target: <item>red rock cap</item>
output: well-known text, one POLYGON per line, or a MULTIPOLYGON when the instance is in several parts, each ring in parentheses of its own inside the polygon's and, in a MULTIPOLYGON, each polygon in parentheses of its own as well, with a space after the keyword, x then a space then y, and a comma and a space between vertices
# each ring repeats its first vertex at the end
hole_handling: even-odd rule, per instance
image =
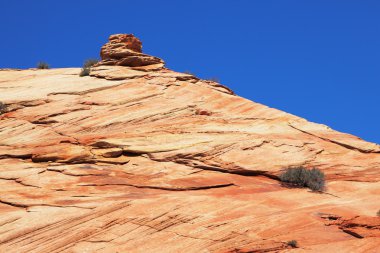
POLYGON ((142 53, 142 44, 140 40, 132 34, 117 34, 109 36, 109 42, 102 46, 100 54, 102 60, 96 65, 116 65, 133 67, 137 67, 150 65, 157 64, 164 64, 164 61, 162 59, 142 53))

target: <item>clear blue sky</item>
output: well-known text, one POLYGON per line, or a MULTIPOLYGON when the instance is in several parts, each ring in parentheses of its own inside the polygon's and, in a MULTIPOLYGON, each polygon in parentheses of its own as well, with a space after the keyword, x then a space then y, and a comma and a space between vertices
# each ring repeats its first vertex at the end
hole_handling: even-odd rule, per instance
POLYGON ((0 0, 1 13, 0 68, 33 68, 40 59, 47 62, 53 67, 80 67, 85 59, 98 56, 101 45, 105 43, 111 33, 133 33, 143 41, 143 50, 147 53, 163 58, 169 68, 179 71, 189 71, 203 78, 217 77, 221 82, 234 90, 238 95, 305 118, 311 121, 326 124, 337 130, 354 134, 366 140, 380 143, 380 0, 360 0, 298 0, 224 1, 220 0, 164 1, 111 1, 101 0, 54 1, 40 0, 36 1, 0 0))

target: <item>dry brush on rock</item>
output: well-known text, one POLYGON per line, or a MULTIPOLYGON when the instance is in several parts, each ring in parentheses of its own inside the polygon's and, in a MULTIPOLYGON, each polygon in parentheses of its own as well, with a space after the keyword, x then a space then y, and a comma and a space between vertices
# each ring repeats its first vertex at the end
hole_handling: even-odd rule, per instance
POLYGON ((302 167, 297 167, 293 168, 289 168, 284 171, 280 176, 280 181, 289 186, 306 187, 312 190, 313 191, 323 191, 325 188, 325 177, 323 172, 317 168, 309 169, 302 167))

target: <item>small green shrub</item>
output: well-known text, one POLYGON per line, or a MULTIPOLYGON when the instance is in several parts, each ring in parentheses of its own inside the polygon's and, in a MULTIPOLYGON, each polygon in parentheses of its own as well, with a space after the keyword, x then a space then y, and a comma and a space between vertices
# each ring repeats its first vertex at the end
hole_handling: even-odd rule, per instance
POLYGON ((37 68, 40 69, 49 69, 50 68, 49 64, 48 64, 45 62, 40 62, 37 64, 37 68))
POLYGON ((298 244, 296 240, 290 240, 292 241, 288 241, 287 244, 288 245, 294 248, 297 248, 298 246, 298 244))
POLYGON ((325 187, 325 180, 324 173, 318 169, 314 168, 310 170, 307 169, 303 167, 298 167, 296 168, 289 168, 284 172, 280 175, 280 180, 284 183, 288 184, 289 185, 301 187, 307 187, 311 189, 313 191, 322 191, 325 187))
POLYGON ((84 76, 88 76, 90 73, 92 65, 93 66, 98 63, 98 60, 94 59, 89 59, 85 61, 82 68, 80 74, 78 75, 82 77, 84 76))
POLYGON ((89 68, 98 63, 98 60, 96 59, 87 59, 84 63, 83 68, 89 68))
POLYGON ((83 77, 84 76, 88 76, 90 73, 90 68, 82 68, 80 73, 79 76, 83 77))
POLYGON ((318 169, 314 168, 309 171, 309 177, 307 183, 307 187, 314 191, 320 191, 324 190, 325 186, 325 177, 323 172, 318 169))
POLYGON ((7 107, 6 104, 5 104, 2 102, 0 102, 0 114, 5 113, 7 111, 7 107))

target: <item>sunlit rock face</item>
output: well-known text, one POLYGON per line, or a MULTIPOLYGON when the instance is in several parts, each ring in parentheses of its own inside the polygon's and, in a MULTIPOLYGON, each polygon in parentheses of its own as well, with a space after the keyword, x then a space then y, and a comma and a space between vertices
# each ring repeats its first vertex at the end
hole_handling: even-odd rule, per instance
POLYGON ((80 68, 37 70, 0 70, 0 100, 7 106, 0 116, 0 252, 252 252, 379 252, 380 239, 379 219, 375 214, 380 208, 380 147, 352 136, 237 96, 225 86, 164 68, 162 60, 141 53, 141 41, 130 35, 114 35, 102 49, 102 60, 99 66, 92 68, 89 76, 79 77, 80 68), (316 194, 305 188, 288 188, 281 185, 278 178, 283 169, 294 166, 317 167, 325 173, 327 181, 326 192, 316 194), (286 242, 296 240, 300 248, 295 249, 286 242))
POLYGON ((100 55, 102 60, 98 65, 116 65, 134 67, 145 66, 150 65, 161 64, 163 67, 164 61, 156 57, 148 55, 142 53, 142 44, 140 40, 131 34, 117 34, 109 36, 109 40, 101 49, 100 55))

